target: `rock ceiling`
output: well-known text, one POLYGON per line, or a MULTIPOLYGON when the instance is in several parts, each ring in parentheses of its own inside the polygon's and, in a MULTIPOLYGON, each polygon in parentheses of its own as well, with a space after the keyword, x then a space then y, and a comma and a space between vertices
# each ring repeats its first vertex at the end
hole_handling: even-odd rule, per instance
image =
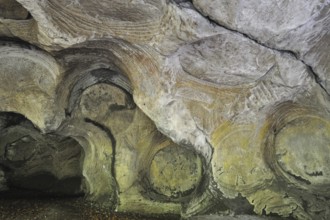
POLYGON ((256 214, 272 214, 299 219, 326 219, 330 217, 330 99, 330 0, 276 0, 272 1, 250 0, 172 0, 101 0, 97 1, 79 0, 0 0, 0 165, 0 189, 5 190, 11 185, 33 188, 37 185, 31 179, 35 175, 48 183, 52 178, 56 183, 42 190, 62 193, 63 184, 74 186, 71 193, 85 193, 91 200, 98 201, 116 211, 144 213, 150 215, 171 213, 185 217, 207 213, 248 213, 251 206, 256 214))

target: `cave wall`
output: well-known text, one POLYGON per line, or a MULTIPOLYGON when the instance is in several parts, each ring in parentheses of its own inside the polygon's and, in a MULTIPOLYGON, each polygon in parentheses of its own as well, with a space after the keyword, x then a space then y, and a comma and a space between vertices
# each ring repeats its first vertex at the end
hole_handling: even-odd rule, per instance
MULTIPOLYGON (((155 214, 179 214, 185 217, 214 212, 244 214, 252 210, 258 214, 272 214, 299 219, 329 218, 330 158, 329 84, 330 0, 258 1, 199 0, 187 1, 147 0, 118 1, 56 0, 41 1, 27 0, 0 0, 0 112, 20 113, 33 125, 12 125, 7 117, 0 118, 1 139, 0 148, 4 155, 2 165, 8 167, 5 153, 10 143, 17 142, 24 150, 17 150, 17 157, 31 154, 28 146, 57 145, 65 155, 75 154, 74 161, 64 169, 67 175, 55 170, 64 165, 55 165, 47 169, 58 179, 82 175, 84 180, 80 187, 91 200, 98 201, 116 211, 155 214), (23 131, 40 145, 21 140, 23 131), (74 148, 78 143, 82 150, 78 157, 74 148), (72 144, 62 143, 70 139, 72 144)), ((0 189, 6 190, 6 173, 4 168, 1 172, 0 189)), ((66 157, 60 157, 59 162, 68 164, 66 157)))

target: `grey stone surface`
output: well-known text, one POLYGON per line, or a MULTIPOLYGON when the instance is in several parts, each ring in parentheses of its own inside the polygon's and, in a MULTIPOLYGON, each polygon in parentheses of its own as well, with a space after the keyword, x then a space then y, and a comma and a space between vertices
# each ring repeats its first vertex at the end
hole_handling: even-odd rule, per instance
MULTIPOLYGON (((43 169, 57 177, 73 176, 82 171, 84 191, 89 199, 101 202, 111 210, 151 215, 172 214, 186 217, 214 213, 224 213, 229 218, 237 218, 229 214, 251 214, 252 209, 258 215, 276 215, 301 219, 329 219, 329 142, 330 138, 329 83, 329 0, 303 1, 218 0, 169 1, 139 0, 123 1, 51 0, 47 1, 17 0, 17 2, 0 1, 1 9, 6 8, 6 15, 0 17, 0 35, 3 39, 0 46, 0 112, 17 112, 32 122, 29 128, 14 128, 11 117, 0 117, 1 152, 8 167, 17 168, 17 178, 43 169), (75 149, 78 142, 85 155, 79 166, 75 149), (26 18, 16 11, 29 12, 26 18), (245 209, 238 208, 243 202, 245 209)), ((238 218, 255 218, 244 215, 238 218)))
POLYGON ((306 0, 302 1, 297 0, 293 1, 278 0, 265 2, 260 0, 234 0, 236 1, 222 0, 217 1, 211 0, 193 0, 194 6, 203 14, 209 17, 220 25, 247 35, 261 43, 277 50, 290 51, 296 54, 298 58, 302 60, 311 67, 320 78, 322 85, 330 92, 329 81, 329 74, 330 68, 328 60, 329 58, 330 32, 330 2, 326 0, 314 1, 310 1, 306 0))

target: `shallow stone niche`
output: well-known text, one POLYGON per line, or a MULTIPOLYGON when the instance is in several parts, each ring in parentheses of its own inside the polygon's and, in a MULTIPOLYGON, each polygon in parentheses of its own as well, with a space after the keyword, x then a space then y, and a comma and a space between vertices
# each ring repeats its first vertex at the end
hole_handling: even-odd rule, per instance
POLYGON ((88 199, 98 202, 114 211, 145 214, 150 216, 167 214, 187 217, 212 214, 225 215, 245 214, 272 215, 302 219, 326 219, 330 217, 330 124, 328 78, 329 57, 323 50, 329 46, 329 0, 313 5, 313 13, 301 15, 306 9, 306 1, 295 2, 296 10, 292 10, 293 5, 278 1, 273 14, 267 12, 268 4, 258 1, 249 1, 237 5, 224 1, 136 1, 102 0, 95 2, 81 0, 17 1, 0 0, 0 30, 0 165, 0 190, 5 191, 13 187, 35 189, 42 185, 47 187, 38 189, 50 193, 79 194, 84 193, 88 199), (305 24, 291 16, 282 16, 278 22, 274 22, 278 15, 287 11, 304 18, 305 24), (263 27, 274 27, 274 32, 258 27, 258 17, 271 16, 262 20, 263 27), (309 40, 309 44, 303 48, 293 42, 309 40), (245 23, 248 13, 255 16, 245 23), (217 7, 228 14, 217 14, 217 7), (317 31, 322 37, 313 37, 317 31), (292 25, 285 29, 284 22, 292 25), (62 190, 70 186, 70 190, 62 190))

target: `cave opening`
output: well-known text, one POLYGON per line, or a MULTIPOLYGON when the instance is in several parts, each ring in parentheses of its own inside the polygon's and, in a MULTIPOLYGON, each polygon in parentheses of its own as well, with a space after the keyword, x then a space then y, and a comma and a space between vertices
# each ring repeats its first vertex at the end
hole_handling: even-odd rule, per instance
POLYGON ((27 118, 20 114, 11 112, 4 112, 0 114, 0 145, 1 193, 8 196, 48 195, 78 196, 83 194, 83 189, 82 185, 83 179, 81 165, 84 156, 82 148, 77 141, 71 138, 60 136, 56 134, 42 134, 27 118))
POLYGON ((23 115, 12 112, 0 112, 0 219, 19 219, 24 212, 35 212, 39 209, 46 209, 42 212, 46 216, 51 213, 65 213, 61 210, 66 207, 66 217, 68 213, 79 213, 77 207, 87 204, 85 200, 84 183, 84 178, 82 174, 82 162, 84 158, 84 153, 83 149, 77 141, 69 137, 65 137, 55 134, 43 134, 23 115))
MULTIPOLYGON (((39 129, 34 126, 32 122, 23 115, 13 112, 0 112, 0 219, 83 219, 167 219, 168 217, 155 216, 151 218, 138 214, 133 214, 117 213, 112 209, 101 204, 90 200, 86 192, 85 179, 83 175, 83 162, 85 158, 85 153, 83 147, 74 139, 70 137, 66 137, 53 133, 43 134, 39 129)), ((178 219, 178 216, 171 216, 170 219, 178 219)))

